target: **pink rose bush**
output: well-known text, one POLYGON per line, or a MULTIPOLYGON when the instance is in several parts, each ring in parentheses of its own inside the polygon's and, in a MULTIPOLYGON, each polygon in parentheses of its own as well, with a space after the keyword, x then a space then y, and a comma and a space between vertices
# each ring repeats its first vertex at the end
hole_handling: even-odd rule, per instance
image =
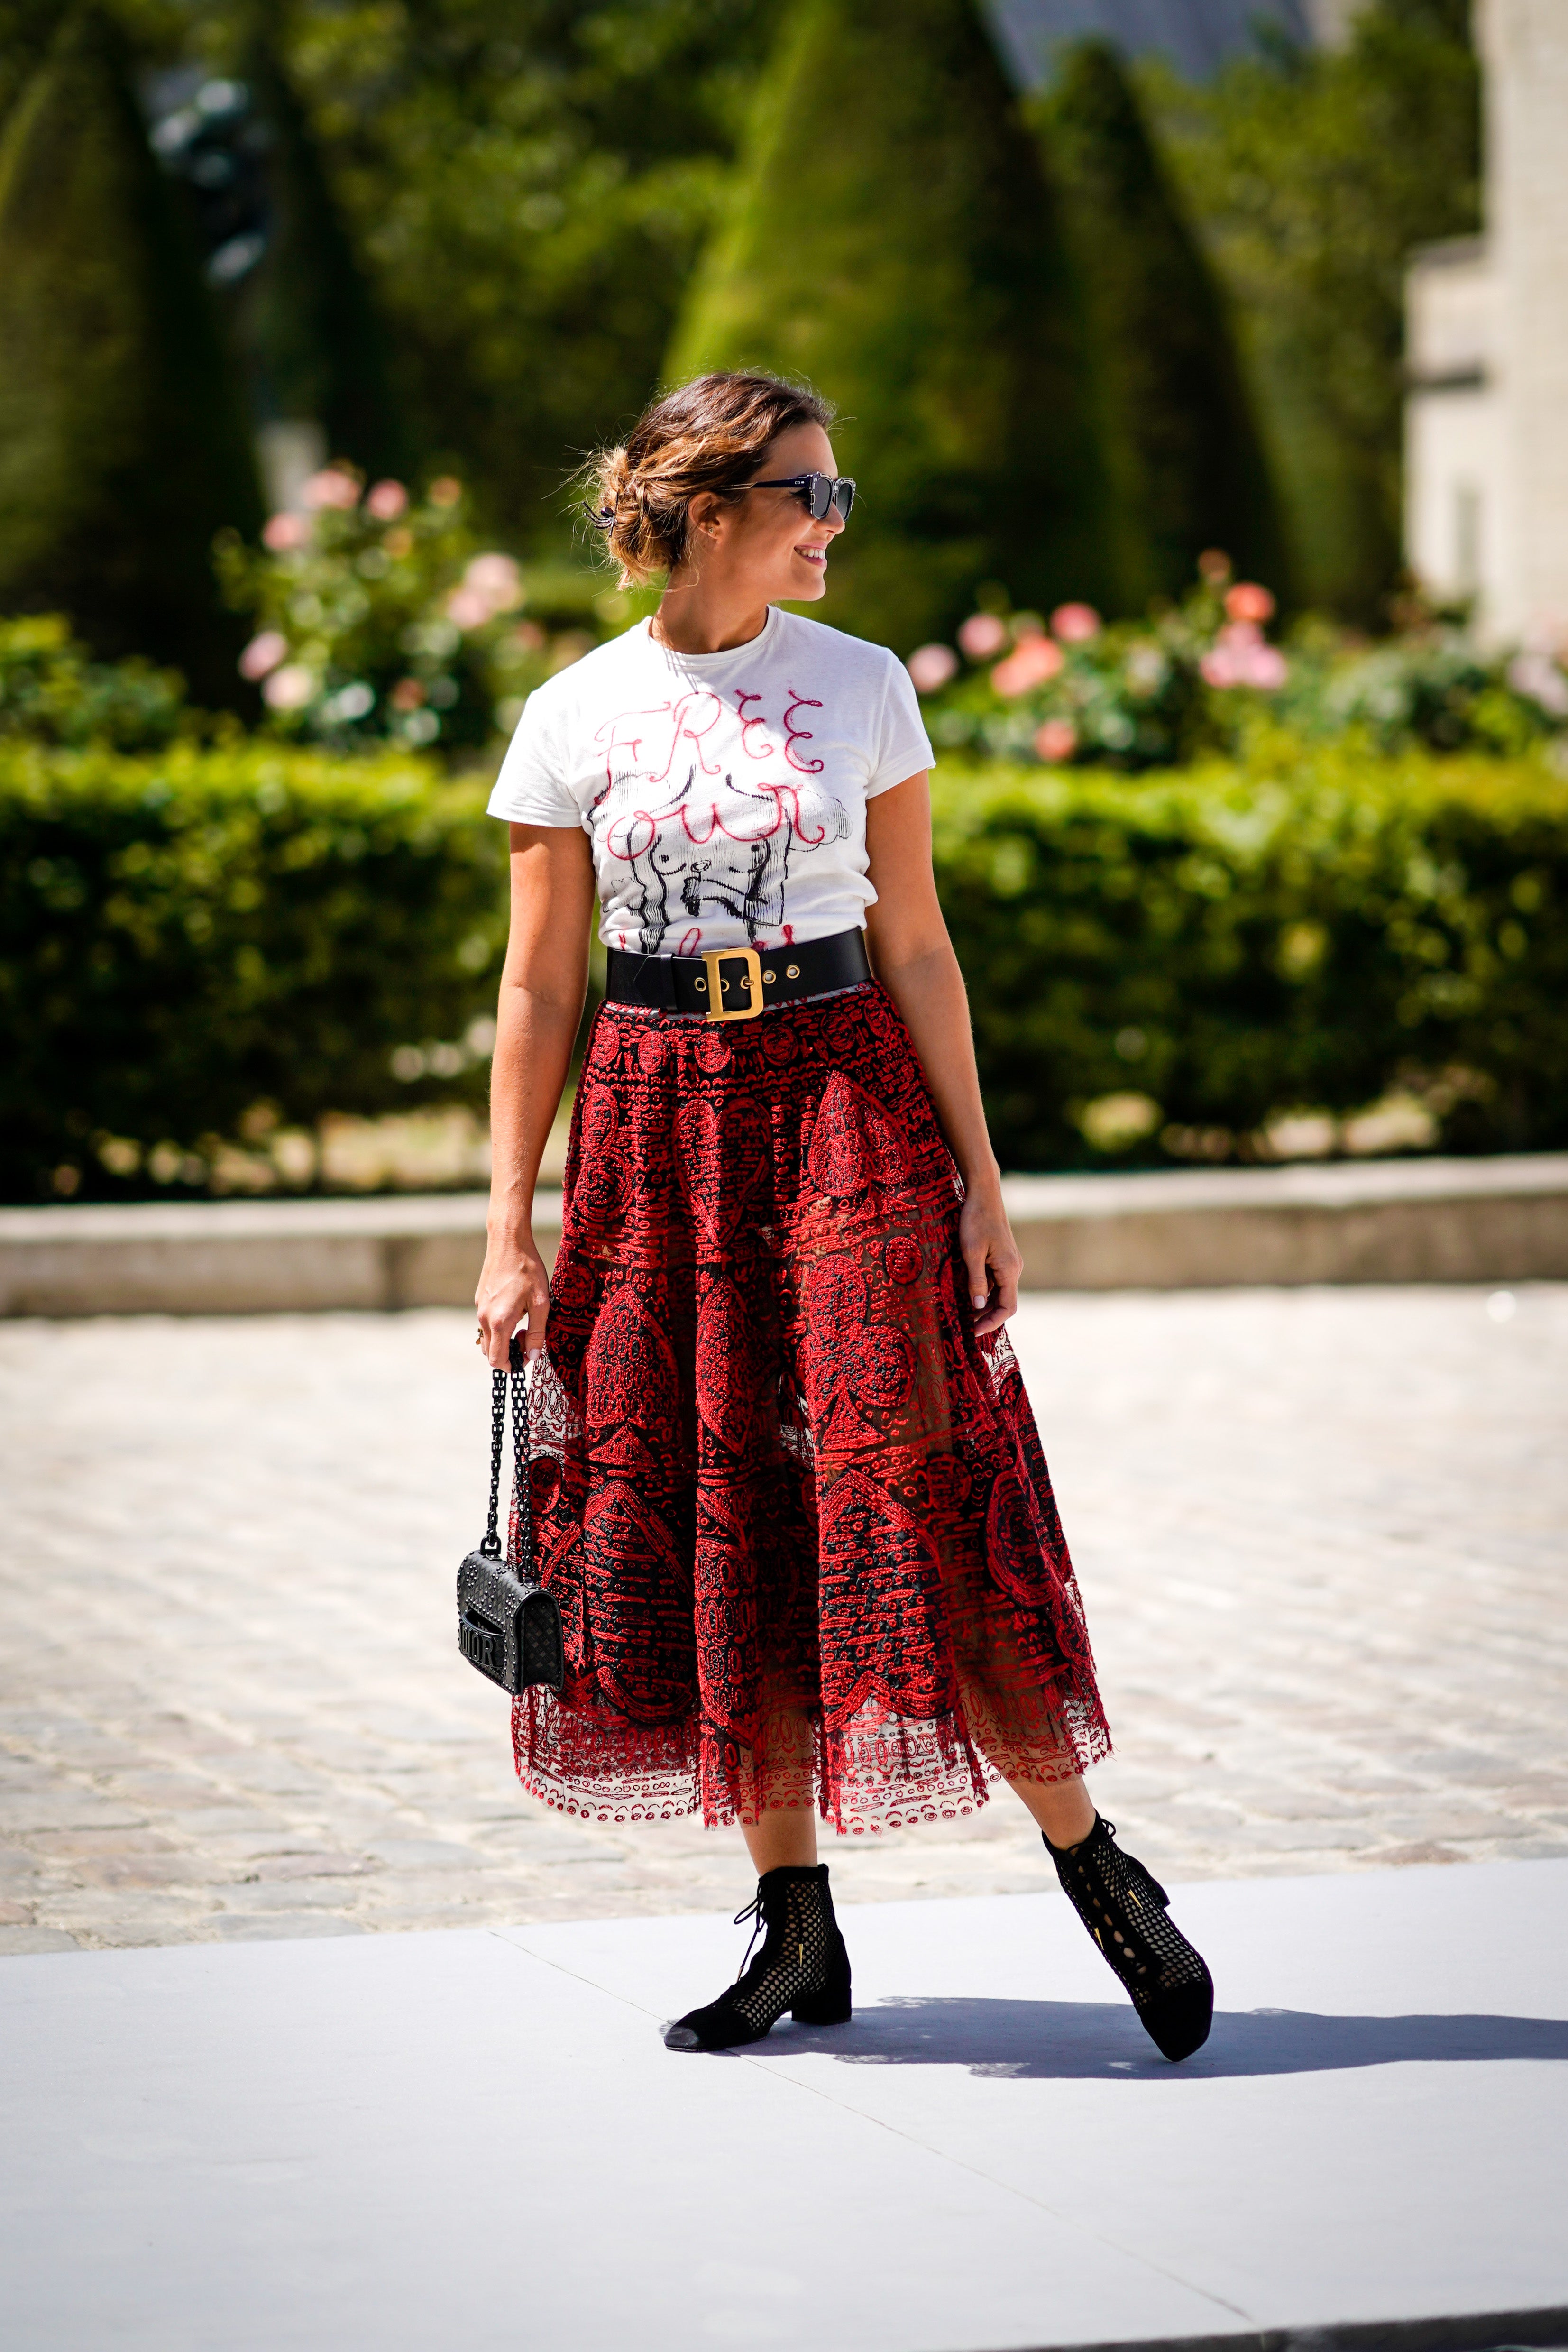
POLYGON ((475 544, 462 482, 442 476, 421 497, 390 478, 366 488, 353 467, 334 461, 305 484, 302 511, 273 515, 256 551, 231 537, 219 549, 220 575, 231 604, 253 615, 255 629, 238 661, 240 675, 259 690, 267 727, 280 733, 340 745, 392 740, 457 752, 510 730, 531 687, 589 647, 601 633, 589 583, 562 606, 562 580, 542 594, 511 554, 475 544), (540 615, 521 616, 537 601, 540 615))
POLYGON ((1251 619, 1228 622, 1219 631, 1213 646, 1200 658, 1200 671, 1207 685, 1221 689, 1249 686, 1266 692, 1276 692, 1285 685, 1290 669, 1282 652, 1264 640, 1260 628, 1251 619))
POLYGON ((367 494, 364 501, 367 513, 376 520, 383 522, 395 521, 406 512, 409 503, 409 494, 402 483, 392 479, 383 479, 373 486, 367 494))
POLYGON ((937 693, 956 676, 959 667, 958 656, 950 647, 941 644, 928 644, 918 648, 909 656, 907 667, 917 692, 923 696, 937 693))
POLYGON ((1070 761, 1078 744, 1077 730, 1071 720, 1053 718, 1044 722, 1038 730, 1034 739, 1034 748, 1040 759, 1047 764, 1059 764, 1070 761))
POLYGON ((957 632, 959 647, 967 658, 974 662, 981 662, 995 656, 1010 642, 1010 635, 1008 623, 997 614, 979 611, 965 621, 957 632))
POLYGON ((1029 765, 1092 764, 1135 772, 1210 755, 1240 755, 1262 730, 1320 741, 1354 736, 1378 754, 1417 743, 1437 751, 1472 749, 1512 754, 1553 733, 1568 738, 1568 625, 1544 629, 1511 656, 1484 653, 1457 624, 1408 599, 1396 635, 1373 646, 1322 622, 1297 623, 1288 650, 1270 636, 1278 602, 1267 584, 1235 578, 1228 557, 1210 549, 1199 558, 1197 580, 1179 605, 1155 607, 1145 620, 1107 622, 1087 604, 1065 602, 1050 614, 975 612, 956 630, 956 647, 930 644, 911 659, 911 674, 928 704, 925 720, 936 745, 1029 765))
POLYGON ((1182 605, 1139 623, 1110 623, 1086 602, 1064 601, 1043 622, 1038 614, 977 612, 956 632, 957 647, 923 646, 916 683, 935 702, 928 720, 936 741, 998 757, 1054 766, 1081 761, 1135 770, 1174 763, 1220 745, 1243 718, 1228 704, 1243 696, 1248 709, 1280 693, 1290 675, 1287 657, 1263 633, 1276 608, 1271 592, 1253 583, 1232 583, 1229 562, 1215 551, 1205 556, 1206 570, 1182 605))
POLYGON ((345 467, 329 467, 317 472, 306 482, 304 494, 308 507, 314 509, 335 509, 340 510, 350 510, 359 505, 361 494, 359 481, 345 467))
POLYGON ((277 629, 267 629, 253 637, 240 656, 238 667, 242 677, 254 683, 265 679, 285 661, 289 649, 287 638, 277 629))
POLYGON ((1103 625, 1098 613, 1092 607, 1084 604, 1070 603, 1058 607, 1051 616, 1051 627, 1054 635, 1064 646, 1083 645, 1092 642, 1100 634, 1103 625))
POLYGON ((993 690, 1006 699, 1012 699, 1030 692, 1056 677, 1064 667, 1065 656, 1060 644, 1040 632, 1023 635, 1014 651, 990 672, 993 690))

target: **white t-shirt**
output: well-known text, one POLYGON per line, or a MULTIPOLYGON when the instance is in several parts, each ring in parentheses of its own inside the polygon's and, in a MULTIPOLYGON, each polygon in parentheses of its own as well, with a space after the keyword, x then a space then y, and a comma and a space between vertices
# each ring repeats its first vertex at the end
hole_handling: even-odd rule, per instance
POLYGON ((904 666, 888 650, 771 606, 763 631, 742 647, 707 656, 679 655, 652 638, 645 620, 535 689, 517 725, 487 807, 494 817, 551 826, 580 824, 591 838, 602 910, 600 936, 606 945, 667 957, 746 944, 781 946, 861 927, 876 893, 867 878, 865 801, 934 763, 914 688, 904 666))

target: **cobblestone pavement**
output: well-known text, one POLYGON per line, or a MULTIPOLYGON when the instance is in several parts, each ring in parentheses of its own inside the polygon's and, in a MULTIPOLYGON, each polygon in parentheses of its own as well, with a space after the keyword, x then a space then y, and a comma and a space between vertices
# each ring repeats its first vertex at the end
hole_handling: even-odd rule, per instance
MULTIPOLYGON (((739 1837, 682 1823, 615 1831, 570 1824, 520 1796, 510 1770, 504 1702, 455 1656, 452 1573, 479 1529, 486 1463, 486 1391, 463 1313, 161 1321, 0 1326, 5 1557, 0 1612, 0 1950, 253 1937, 719 1907, 751 1891, 739 1837)), ((1521 1287, 1513 1312, 1470 1288, 1030 1297, 1013 1327, 1082 1577, 1118 1752, 1092 1786, 1132 1848, 1176 1878, 1568 1852, 1568 1737, 1565 1732, 1568 1285, 1521 1287)), ((1038 1888, 1046 1882, 1039 1843, 1007 1792, 968 1822, 828 1846, 847 1900, 1038 1888)))

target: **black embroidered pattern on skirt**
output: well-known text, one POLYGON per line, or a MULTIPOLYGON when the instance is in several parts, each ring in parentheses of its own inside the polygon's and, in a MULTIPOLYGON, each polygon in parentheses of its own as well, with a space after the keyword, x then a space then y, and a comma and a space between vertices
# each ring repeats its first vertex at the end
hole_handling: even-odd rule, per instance
POLYGON ((1047 1781, 1070 1777, 1110 1751, 1083 1615, 1036 1426, 1005 1330, 977 1341, 956 1236, 963 1191, 906 1028, 884 990, 875 982, 727 1025, 606 1003, 596 1014, 571 1120, 564 1220, 546 1341, 533 1383, 533 1506, 539 1569, 563 1610, 569 1664, 563 1694, 532 1689, 514 1704, 517 1765, 529 1791, 568 1812, 613 1822, 701 1812, 710 1824, 811 1802, 841 1831, 858 1832, 971 1811, 997 1773, 1047 1781))

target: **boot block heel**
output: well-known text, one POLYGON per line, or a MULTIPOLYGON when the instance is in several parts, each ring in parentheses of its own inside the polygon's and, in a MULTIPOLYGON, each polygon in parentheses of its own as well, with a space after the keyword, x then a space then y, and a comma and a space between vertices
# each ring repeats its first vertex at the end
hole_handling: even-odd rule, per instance
POLYGON ((791 2009, 791 2017, 797 2024, 817 2027, 833 2026, 851 2021, 853 2003, 848 1989, 831 1988, 819 1994, 807 1997, 791 2009))
POLYGON ((852 2014, 851 1966, 841 1936, 834 1929, 826 1982, 819 1991, 806 1995, 790 2009, 794 2022, 808 2026, 833 2026, 849 2022, 852 2014))

